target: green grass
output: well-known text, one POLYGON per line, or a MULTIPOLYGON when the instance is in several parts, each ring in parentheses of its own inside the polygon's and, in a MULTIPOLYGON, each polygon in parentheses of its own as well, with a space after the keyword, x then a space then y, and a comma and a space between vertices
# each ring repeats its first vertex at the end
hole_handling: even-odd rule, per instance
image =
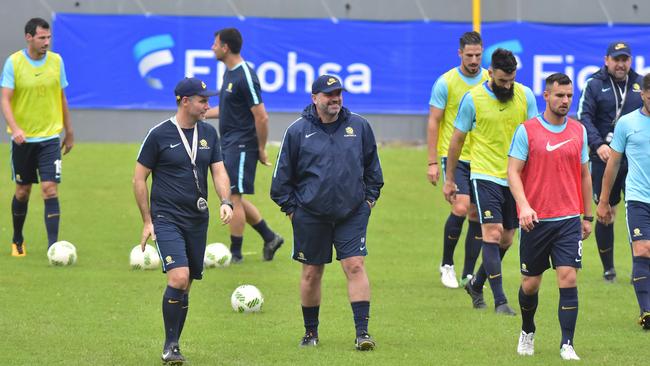
MULTIPOLYGON (((412 365, 474 365, 515 364, 536 365, 559 364, 558 292, 554 272, 549 271, 542 287, 537 318, 536 356, 524 359, 515 354, 521 318, 497 317, 492 310, 475 312, 465 291, 444 289, 439 281, 438 267, 441 256, 441 230, 449 210, 439 189, 426 183, 426 152, 421 148, 385 148, 380 150, 386 185, 370 220, 367 265, 372 287, 370 331, 379 343, 375 352, 360 353, 353 350, 354 328, 343 275, 338 262, 328 266, 324 277, 320 332, 321 344, 315 349, 300 349, 296 346, 303 332, 298 287, 300 266, 290 259, 292 237, 290 223, 268 197, 272 169, 258 168, 257 195, 251 197, 272 227, 288 239, 272 263, 261 261, 261 238, 248 226, 243 252, 249 252, 243 265, 207 270, 203 280, 193 284, 190 311, 182 339, 182 348, 192 365, 412 365), (230 307, 230 295, 238 284, 255 284, 266 296, 261 314, 237 314, 230 307)), ((3 365, 158 365, 163 338, 160 304, 166 278, 158 271, 131 271, 128 265, 129 252, 140 238, 141 222, 131 189, 131 178, 138 146, 134 144, 79 144, 64 160, 60 190, 62 213, 61 238, 76 244, 79 258, 75 267, 55 268, 47 265, 42 201, 35 185, 25 229, 28 257, 14 259, 8 254, 12 231, 10 209, 12 193, 7 145, 0 146, 0 207, 0 241, 5 249, 0 256, 0 353, 3 365)), ((600 263, 593 236, 584 243, 584 269, 579 276, 580 311, 575 339, 577 352, 587 364, 643 365, 650 334, 642 332, 635 322, 638 311, 632 286, 628 282, 631 264, 621 209, 618 217, 616 255, 619 282, 610 286, 602 283, 600 263)), ((503 264, 505 291, 517 313, 518 251, 515 245, 503 264)), ((216 194, 211 193, 212 220, 208 241, 229 243, 227 228, 219 224, 214 211, 216 194)), ((462 267, 463 235, 455 256, 457 267, 462 267)), ((490 290, 485 290, 486 301, 492 304, 490 290)))

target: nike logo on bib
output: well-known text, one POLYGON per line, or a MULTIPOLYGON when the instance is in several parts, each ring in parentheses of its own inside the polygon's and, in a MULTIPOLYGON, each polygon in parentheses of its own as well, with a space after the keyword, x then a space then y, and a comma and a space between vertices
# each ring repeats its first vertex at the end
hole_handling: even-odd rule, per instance
POLYGON ((180 145, 180 143, 176 143, 178 144, 170 144, 170 148, 172 148, 172 149, 180 145))
POLYGON ((554 145, 550 145, 550 144, 547 140, 546 149, 547 151, 551 152, 559 148, 572 140, 573 139, 569 139, 569 140, 564 141, 554 145))

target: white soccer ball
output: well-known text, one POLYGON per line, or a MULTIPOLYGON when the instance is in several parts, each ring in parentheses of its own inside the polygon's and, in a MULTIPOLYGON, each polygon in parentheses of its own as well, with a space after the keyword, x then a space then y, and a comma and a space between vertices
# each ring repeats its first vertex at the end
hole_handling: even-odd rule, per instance
POLYGON ((221 243, 213 243, 206 246, 204 258, 204 266, 208 268, 221 267, 226 267, 230 265, 232 257, 232 255, 228 247, 221 243))
POLYGON ((137 270, 143 269, 146 270, 155 269, 160 267, 160 258, 157 251, 154 247, 150 245, 146 245, 144 253, 141 249, 141 245, 139 243, 131 250, 130 255, 130 265, 132 269, 137 270))
POLYGON ((243 285, 236 288, 231 297, 231 304, 234 311, 241 313, 260 312, 263 304, 264 304, 264 299, 262 293, 254 285, 243 285))
POLYGON ((48 259, 50 264, 54 266, 67 266, 75 264, 77 259, 77 253, 76 249, 74 245, 67 241, 58 241, 50 246, 47 252, 48 259))

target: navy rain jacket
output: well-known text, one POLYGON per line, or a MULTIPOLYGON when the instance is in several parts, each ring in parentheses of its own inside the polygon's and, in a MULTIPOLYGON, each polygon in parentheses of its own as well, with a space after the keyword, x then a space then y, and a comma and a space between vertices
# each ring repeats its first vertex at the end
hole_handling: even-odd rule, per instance
MULTIPOLYGON (((616 98, 619 98, 617 82, 612 88, 612 81, 605 65, 600 70, 593 74, 587 81, 579 102, 577 118, 586 128, 592 158, 596 155, 596 151, 602 144, 606 144, 605 137, 614 130, 614 123, 612 123, 616 115, 616 98)), ((628 83, 625 103, 621 115, 622 116, 635 110, 642 106, 642 101, 640 95, 643 77, 638 74, 631 68, 628 74, 628 83)))
POLYGON ((313 214, 329 220, 338 220, 346 218, 355 212, 359 206, 367 200, 373 202, 379 198, 380 190, 383 185, 383 178, 374 135, 367 120, 343 107, 339 113, 340 126, 330 135, 323 128, 313 103, 304 109, 300 118, 287 128, 284 135, 273 176, 271 188, 271 197, 287 215, 293 213, 298 206, 313 214))

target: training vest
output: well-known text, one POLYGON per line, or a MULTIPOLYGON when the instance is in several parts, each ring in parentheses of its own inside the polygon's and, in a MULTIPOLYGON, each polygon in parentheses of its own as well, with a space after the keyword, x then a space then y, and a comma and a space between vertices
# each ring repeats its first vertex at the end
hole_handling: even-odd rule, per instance
MULTIPOLYGON (((38 67, 33 66, 26 57, 22 50, 11 55, 15 81, 11 105, 13 114, 17 124, 23 131, 27 138, 36 137, 48 137, 56 135, 61 132, 63 125, 62 94, 61 83, 61 58, 58 54, 48 51, 44 64, 38 67)), ((12 133, 8 127, 7 132, 12 133)))
POLYGON ((476 120, 475 127, 471 130, 472 142, 472 147, 470 152, 472 173, 482 174, 506 180, 509 147, 516 128, 519 124, 527 119, 527 101, 524 88, 521 84, 514 82, 514 97, 506 103, 502 103, 488 92, 483 84, 477 86, 469 90, 474 103, 476 112, 476 120))
MULTIPOLYGON (((448 156, 449 143, 454 130, 454 124, 458 111, 460 102, 466 92, 476 85, 480 85, 489 78, 488 70, 481 69, 482 78, 478 84, 470 85, 462 78, 459 68, 457 67, 446 72, 442 77, 445 81, 447 86, 447 97, 443 117, 439 128, 438 143, 437 147, 439 156, 448 156)), ((471 157, 470 155, 471 133, 466 137, 461 154, 459 159, 463 161, 470 161, 471 157)))
POLYGON ((584 142, 583 126, 577 121, 567 118, 567 124, 564 130, 558 133, 550 131, 544 127, 536 116, 523 124, 528 136, 528 157, 521 175, 525 193, 531 208, 536 211, 538 218, 543 219, 577 215, 583 212, 581 168, 581 154, 584 142))

